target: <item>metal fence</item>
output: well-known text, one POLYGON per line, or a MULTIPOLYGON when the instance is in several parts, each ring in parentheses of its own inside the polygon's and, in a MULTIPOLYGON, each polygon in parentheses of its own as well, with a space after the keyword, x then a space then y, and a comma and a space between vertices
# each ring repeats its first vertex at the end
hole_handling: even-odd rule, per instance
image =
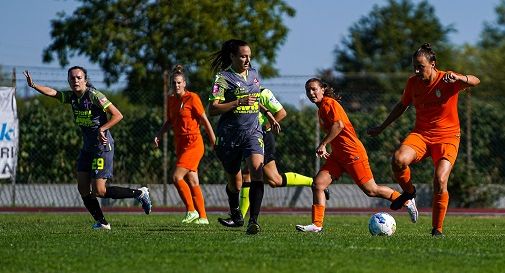
MULTIPOLYGON (((71 122, 71 110, 66 106, 48 103, 26 85, 22 71, 28 69, 38 83, 60 89, 68 89, 65 70, 52 68, 16 67, 15 72, 20 118, 20 131, 32 136, 35 129, 38 133, 30 138, 21 135, 18 165, 18 175, 15 185, 8 181, 0 181, 0 206, 80 206, 74 180, 74 161, 80 146, 79 132, 71 122), (63 141, 50 133, 54 131, 65 132, 63 141), (59 203, 54 196, 66 196, 67 203, 59 203), (42 122, 47 122, 49 128, 36 127, 42 122), (55 121, 46 121, 45 115, 55 121)), ((480 199, 493 198, 492 206, 501 206, 501 186, 505 184, 503 173, 505 169, 505 132, 501 125, 505 120, 502 113, 505 103, 503 97, 490 95, 483 97, 476 92, 463 92, 460 96, 460 115, 462 135, 459 157, 450 180, 452 204, 459 206, 479 206, 480 199)), ((135 106, 126 107, 124 120, 112 129, 117 148, 115 156, 115 177, 111 183, 134 186, 149 185, 154 191, 155 204, 163 206, 182 206, 169 182, 170 172, 175 159, 171 143, 171 133, 167 135, 168 142, 166 154, 151 150, 151 141, 162 123, 163 106, 135 106), (165 155, 166 167, 162 162, 165 155)), ((282 123, 283 132, 277 137, 277 160, 280 170, 297 172, 310 176, 316 175, 320 162, 314 155, 314 150, 320 139, 316 109, 305 97, 304 84, 312 75, 298 76, 284 76, 263 81, 263 85, 271 89, 288 110, 288 117, 282 123)), ((366 129, 383 121, 401 95, 401 90, 394 94, 375 90, 357 90, 345 89, 340 92, 343 104, 360 138, 365 144, 376 181, 382 184, 391 184, 390 158, 394 150, 413 125, 414 111, 410 110, 389 128, 383 137, 371 138, 366 136, 366 129)), ((208 146, 200 165, 200 177, 209 206, 226 206, 223 185, 226 179, 219 161, 208 146)), ((349 207, 384 206, 383 202, 371 201, 354 186, 348 177, 344 176, 332 187, 334 195, 328 206, 349 207)), ((312 202, 309 188, 288 188, 284 189, 267 190, 264 203, 269 206, 305 206, 312 202)), ((419 199, 421 206, 430 206, 431 199, 430 192, 433 169, 430 160, 413 167, 413 182, 421 185, 426 195, 419 199)), ((89 70, 88 74, 96 87, 112 98, 112 102, 117 105, 131 105, 113 98, 120 98, 121 89, 126 83, 122 81, 110 88, 105 85, 100 71, 89 70)), ((125 203, 107 201, 106 205, 129 205, 125 203)), ((203 92, 199 94, 205 104, 208 95, 203 92)), ((14 67, 3 66, 4 73, 14 67)), ((211 122, 215 124, 218 119, 212 118, 211 122)), ((8 80, 1 84, 10 85, 8 80)))

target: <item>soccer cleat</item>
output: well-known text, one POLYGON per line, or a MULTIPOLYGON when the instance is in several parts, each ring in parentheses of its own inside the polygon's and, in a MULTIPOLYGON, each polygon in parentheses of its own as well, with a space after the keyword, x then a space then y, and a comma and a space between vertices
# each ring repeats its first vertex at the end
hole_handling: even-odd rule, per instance
POLYGON ((324 191, 325 199, 328 200, 330 199, 330 193, 329 188, 328 188, 324 189, 324 191))
POLYGON ((435 228, 433 228, 431 232, 432 237, 437 238, 445 238, 445 235, 440 231, 435 228))
POLYGON ((261 229, 259 224, 255 221, 253 220, 249 220, 248 225, 246 230, 246 234, 249 235, 254 235, 259 233, 261 229))
POLYGON ((415 198, 411 198, 413 199, 407 201, 405 205, 410 217, 412 223, 416 223, 418 219, 418 215, 419 215, 416 205, 415 198))
POLYGON ((317 233, 322 231, 324 229, 321 227, 319 227, 314 224, 309 224, 311 225, 296 225, 296 230, 303 232, 312 232, 317 233))
POLYGON ((138 196, 134 198, 141 203, 144 210, 145 214, 150 214, 152 206, 151 200, 150 198, 149 191, 147 187, 142 187, 137 190, 139 190, 143 192, 138 196))
POLYGON ((95 230, 111 230, 111 227, 109 223, 105 224, 104 224, 99 221, 97 221, 94 225, 93 223, 92 229, 95 230))
POLYGON ((414 186, 414 191, 413 193, 409 193, 404 191, 399 197, 392 201, 391 206, 390 204, 390 209, 394 210, 398 210, 403 207, 403 206, 407 201, 412 199, 416 197, 416 190, 414 186))
POLYGON ((201 225, 208 225, 209 223, 208 219, 206 218, 199 218, 195 220, 190 223, 201 225))
POLYGON ((184 223, 190 223, 198 219, 199 218, 199 214, 196 210, 194 211, 187 211, 185 216, 181 222, 184 223))
POLYGON ((224 226, 229 227, 240 227, 244 225, 244 220, 242 216, 241 211, 238 209, 233 209, 230 213, 230 217, 228 218, 218 218, 218 222, 224 226))

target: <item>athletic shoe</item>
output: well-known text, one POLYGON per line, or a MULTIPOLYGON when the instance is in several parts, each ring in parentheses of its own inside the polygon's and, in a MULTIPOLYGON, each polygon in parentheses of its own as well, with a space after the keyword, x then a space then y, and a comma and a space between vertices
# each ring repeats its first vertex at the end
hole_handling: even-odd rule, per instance
POLYGON ((433 228, 431 232, 432 237, 437 238, 445 238, 445 235, 440 231, 434 228, 433 228))
POLYGON ((409 193, 404 191, 399 197, 392 201, 390 208, 393 210, 398 210, 404 206, 405 202, 412 199, 416 197, 416 190, 414 186, 414 190, 413 193, 409 193))
POLYGON ((181 222, 184 223, 190 223, 199 218, 199 214, 196 210, 194 211, 187 211, 185 216, 181 222))
POLYGON ((142 187, 137 190, 139 190, 143 192, 138 196, 134 198, 139 201, 142 205, 142 207, 144 210, 145 214, 150 214, 152 206, 152 204, 150 198, 149 191, 147 187, 142 187))
POLYGON ((111 230, 111 227, 109 223, 105 224, 100 223, 100 221, 97 221, 92 227, 93 230, 111 230))
POLYGON ((410 217, 412 223, 416 223, 417 222, 419 213, 418 212, 415 201, 415 198, 410 199, 412 200, 407 201, 406 205, 405 205, 410 217))
POLYGON ((246 234, 249 235, 254 235, 260 232, 261 229, 259 224, 255 221, 253 220, 249 220, 248 225, 246 230, 246 234))
POLYGON ((207 218, 199 218, 190 223, 201 225, 208 225, 209 223, 209 222, 207 218))
POLYGON ((330 193, 329 188, 325 188, 327 189, 324 189, 325 199, 328 200, 330 199, 330 193))
POLYGON ((312 232, 317 233, 322 231, 324 229, 321 227, 319 227, 314 224, 309 224, 311 225, 296 225, 296 230, 303 232, 312 232))
POLYGON ((224 226, 229 227, 240 227, 244 225, 244 220, 242 216, 241 211, 238 209, 234 209, 229 213, 230 217, 228 218, 218 218, 218 222, 224 226))

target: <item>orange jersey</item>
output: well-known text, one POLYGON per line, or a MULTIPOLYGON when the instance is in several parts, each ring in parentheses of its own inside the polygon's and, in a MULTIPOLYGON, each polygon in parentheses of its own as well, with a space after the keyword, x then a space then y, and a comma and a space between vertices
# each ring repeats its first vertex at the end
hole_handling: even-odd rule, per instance
POLYGON ((445 83, 442 78, 446 72, 442 71, 438 71, 434 82, 428 85, 417 76, 413 76, 408 79, 401 101, 403 105, 407 106, 413 104, 416 110, 416 118, 415 127, 413 131, 429 138, 440 138, 460 135, 460 128, 457 108, 459 91, 465 88, 460 81, 453 83, 445 83))
POLYGON ((176 95, 170 95, 168 98, 168 114, 167 118, 171 125, 176 139, 180 136, 189 135, 200 134, 199 122, 204 112, 204 108, 199 96, 195 93, 188 91, 179 99, 176 95))
POLYGON ((325 132, 328 133, 335 122, 341 120, 344 124, 343 130, 330 142, 332 153, 339 163, 350 163, 359 160, 367 159, 366 151, 362 143, 359 139, 350 121, 341 105, 334 99, 328 97, 324 97, 320 104, 318 114, 320 123, 325 132))

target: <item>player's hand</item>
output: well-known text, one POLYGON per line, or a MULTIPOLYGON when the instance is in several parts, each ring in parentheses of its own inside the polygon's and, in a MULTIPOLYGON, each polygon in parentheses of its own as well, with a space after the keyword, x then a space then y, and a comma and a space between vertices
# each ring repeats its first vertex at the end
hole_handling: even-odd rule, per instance
POLYGON ((23 73, 26 78, 28 86, 32 87, 33 89, 35 86, 35 85, 31 76, 28 70, 24 70, 26 71, 23 71, 23 73))
POLYGON ((328 159, 330 155, 327 151, 326 149, 326 145, 319 145, 316 150, 316 156, 321 158, 328 159))
POLYGON ((451 71, 449 71, 443 76, 442 80, 447 83, 452 83, 456 82, 459 78, 459 75, 451 71))
POLYGON ((375 127, 372 127, 367 129, 367 134, 370 136, 375 137, 381 133, 382 132, 382 128, 379 126, 375 127))
POLYGON ((106 131, 104 130, 99 129, 98 139, 102 145, 106 145, 107 143, 107 139, 108 141, 106 131))
POLYGON ((238 105, 236 106, 251 106, 255 104, 257 100, 257 97, 250 95, 243 97, 238 99, 238 105))

